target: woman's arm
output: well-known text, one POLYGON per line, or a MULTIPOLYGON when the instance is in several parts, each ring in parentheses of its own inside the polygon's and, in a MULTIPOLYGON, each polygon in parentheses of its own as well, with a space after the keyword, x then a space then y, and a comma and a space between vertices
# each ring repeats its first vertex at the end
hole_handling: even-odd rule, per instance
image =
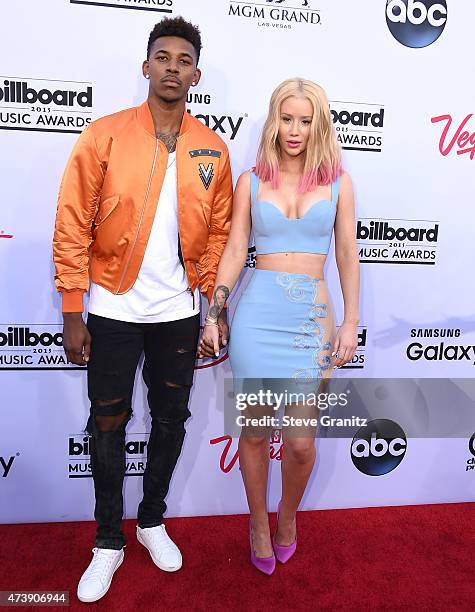
POLYGON ((357 325, 359 321, 359 290, 360 280, 359 263, 356 240, 355 221, 355 210, 353 189, 350 176, 345 172, 341 177, 340 188, 335 226, 335 253, 344 303, 344 319, 335 343, 334 351, 338 353, 338 358, 335 363, 337 367, 352 360, 356 350, 357 342, 357 325))
POLYGON ((205 329, 200 343, 199 354, 210 356, 215 355, 220 351, 217 342, 217 333, 213 333, 210 328, 216 327, 218 323, 218 318, 231 292, 236 284, 243 269, 247 256, 251 225, 250 206, 250 179, 249 172, 245 172, 239 177, 234 191, 232 216, 230 234, 219 263, 217 271, 215 284, 209 309, 205 321, 205 329))

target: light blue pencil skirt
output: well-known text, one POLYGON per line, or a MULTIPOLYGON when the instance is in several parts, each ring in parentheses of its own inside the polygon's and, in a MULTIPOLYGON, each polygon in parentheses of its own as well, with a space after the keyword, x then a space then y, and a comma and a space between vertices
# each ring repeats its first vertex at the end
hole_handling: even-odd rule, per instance
POLYGON ((251 379, 256 385, 257 379, 272 380, 272 389, 278 386, 277 379, 281 379, 283 385, 287 387, 290 379, 297 389, 308 383, 331 375, 332 361, 331 353, 335 335, 334 315, 330 297, 325 282, 305 274, 279 272, 255 268, 250 281, 239 299, 230 328, 229 356, 235 382, 235 392, 246 390, 242 385, 247 380, 249 391, 252 386, 251 379))

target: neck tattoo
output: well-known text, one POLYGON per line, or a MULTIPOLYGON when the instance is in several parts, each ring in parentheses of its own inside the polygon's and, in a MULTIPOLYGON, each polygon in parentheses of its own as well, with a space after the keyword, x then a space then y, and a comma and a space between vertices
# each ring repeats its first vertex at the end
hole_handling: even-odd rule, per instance
POLYGON ((175 133, 171 133, 157 132, 156 137, 164 143, 169 153, 174 152, 176 148, 177 139, 179 132, 175 133))

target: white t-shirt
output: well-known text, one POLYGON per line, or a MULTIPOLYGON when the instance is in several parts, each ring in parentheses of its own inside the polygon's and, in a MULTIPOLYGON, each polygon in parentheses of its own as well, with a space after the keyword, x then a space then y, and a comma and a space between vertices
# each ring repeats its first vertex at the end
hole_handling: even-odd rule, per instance
POLYGON ((200 306, 200 297, 198 287, 193 294, 188 283, 184 269, 178 257, 178 226, 177 203, 176 162, 176 151, 169 154, 167 167, 153 224, 141 267, 137 278, 132 288, 127 293, 116 295, 91 281, 88 311, 93 314, 122 321, 142 323, 151 323, 177 320, 198 314, 200 306))

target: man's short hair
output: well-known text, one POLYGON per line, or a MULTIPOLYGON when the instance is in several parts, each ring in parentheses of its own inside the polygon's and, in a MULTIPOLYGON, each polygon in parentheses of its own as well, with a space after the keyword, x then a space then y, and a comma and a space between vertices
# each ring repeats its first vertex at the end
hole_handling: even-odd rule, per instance
POLYGON ((151 32, 149 37, 147 49, 147 59, 149 58, 151 49, 155 41, 160 37, 171 36, 182 38, 186 40, 192 44, 197 54, 197 65, 199 60, 202 46, 199 28, 186 21, 180 16, 172 18, 164 18, 161 22, 157 23, 151 32))

